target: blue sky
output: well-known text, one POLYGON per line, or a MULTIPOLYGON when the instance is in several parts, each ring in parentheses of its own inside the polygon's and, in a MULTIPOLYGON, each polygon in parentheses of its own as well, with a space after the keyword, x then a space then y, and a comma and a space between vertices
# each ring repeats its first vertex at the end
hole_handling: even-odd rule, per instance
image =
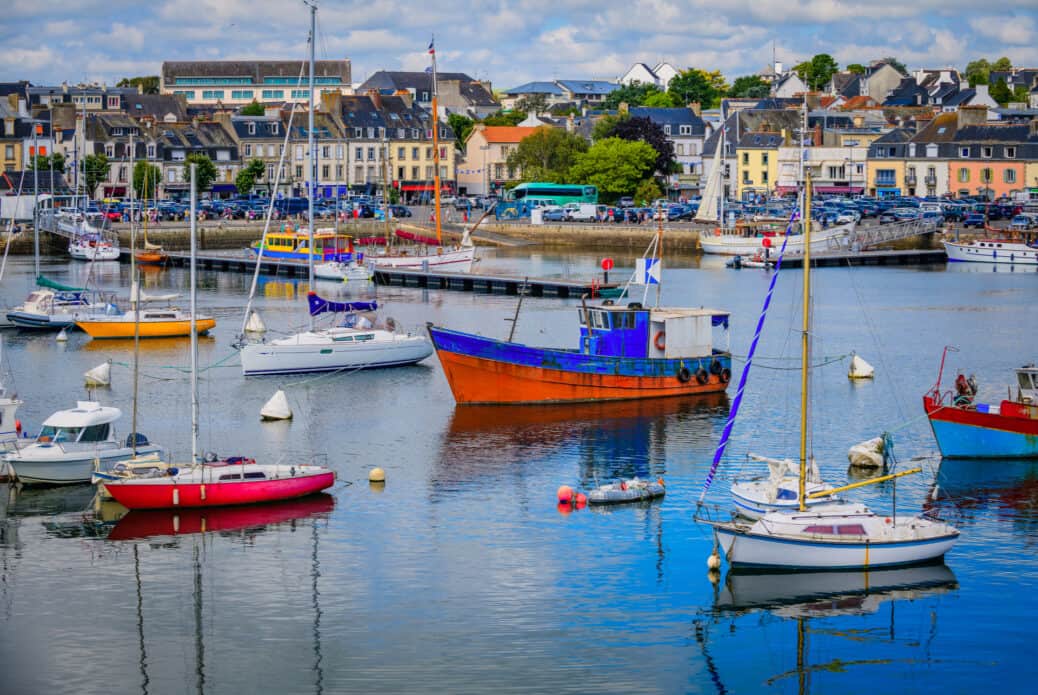
MULTIPOLYGON (((435 33, 440 70, 465 72, 505 89, 533 79, 574 78, 614 79, 635 62, 669 61, 679 68, 719 69, 730 79, 757 71, 771 60, 773 41, 779 59, 789 65, 819 52, 831 53, 841 65, 894 55, 911 67, 963 67, 971 58, 1009 56, 1016 65, 1038 67, 1038 4, 1033 0, 1004 0, 988 5, 970 0, 872 0, 868 3, 839 0, 584 0, 452 0, 438 3, 397 0, 326 0, 319 3, 318 58, 351 58, 355 82, 380 69, 424 69, 429 35, 435 33)), ((28 79, 37 84, 94 80, 111 83, 126 75, 157 74, 162 60, 266 58, 300 58, 306 56, 307 11, 301 0, 63 0, 8 0, 4 13, 6 60, 0 71, 0 81, 28 79)))

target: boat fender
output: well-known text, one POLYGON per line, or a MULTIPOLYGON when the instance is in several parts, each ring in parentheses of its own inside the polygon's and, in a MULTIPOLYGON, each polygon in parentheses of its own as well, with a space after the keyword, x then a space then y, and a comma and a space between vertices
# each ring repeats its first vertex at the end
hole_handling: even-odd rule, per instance
POLYGON ((665 487, 665 483, 663 478, 662 477, 658 477, 657 482, 661 487, 665 487))
POLYGON ((655 336, 653 342, 654 345, 657 349, 662 351, 665 350, 666 344, 665 331, 659 331, 655 336))
POLYGON ((714 233, 715 237, 720 237, 721 235, 721 229, 719 228, 715 228, 714 233))
POLYGON ((296 470, 294 466, 293 465, 290 469, 290 476, 293 477, 295 476, 296 472, 296 470))
POLYGON ((20 420, 21 419, 16 419, 15 423, 15 427, 16 433, 21 434, 22 430, 22 424, 20 420))
POLYGON ((701 385, 705 385, 709 380, 709 376, 706 370, 701 367, 697 369, 695 374, 697 382, 701 385))
POLYGON ((638 302, 631 302, 627 304, 628 309, 638 310, 643 309, 643 307, 642 303, 638 302))
POLYGON ((731 375, 731 370, 727 368, 721 369, 720 378, 721 382, 726 384, 730 381, 731 375))
POLYGON ((715 359, 710 363, 710 373, 716 376, 719 376, 722 370, 722 366, 719 360, 715 359))
POLYGON ((626 481, 621 481, 620 484, 620 490, 625 492, 628 488, 626 481))
POLYGON ((692 374, 690 370, 686 367, 682 366, 677 373, 677 379, 682 383, 687 383, 692 379, 692 374))

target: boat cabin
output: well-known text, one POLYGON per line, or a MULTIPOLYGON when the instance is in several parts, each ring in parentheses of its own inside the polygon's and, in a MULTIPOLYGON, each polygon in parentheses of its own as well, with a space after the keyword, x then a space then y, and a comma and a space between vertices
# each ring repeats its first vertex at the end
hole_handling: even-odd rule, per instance
MULTIPOLYGON (((351 235, 335 233, 333 229, 322 229, 315 232, 314 237, 313 256, 315 260, 334 261, 343 261, 353 258, 354 248, 351 235)), ((268 233, 264 253, 269 252, 275 254, 301 258, 306 258, 309 252, 309 234, 304 230, 295 230, 286 226, 281 232, 268 233)), ((254 246, 258 248, 259 242, 254 246)))
POLYGON ((583 306, 578 309, 580 317, 580 350, 585 354, 614 357, 676 359, 707 356, 728 351, 727 341, 724 350, 714 349, 713 327, 722 327, 727 334, 729 316, 727 312, 705 309, 643 308, 640 303, 634 302, 626 305, 583 306))
POLYGON ((112 425, 122 414, 118 408, 101 406, 97 401, 78 401, 76 408, 56 412, 44 421, 36 442, 41 444, 62 443, 92 443, 108 441, 114 439, 114 429, 112 425))
POLYGON ((1038 404, 1038 366, 1030 364, 1016 370, 1018 385, 1018 401, 1023 404, 1034 405, 1038 404))

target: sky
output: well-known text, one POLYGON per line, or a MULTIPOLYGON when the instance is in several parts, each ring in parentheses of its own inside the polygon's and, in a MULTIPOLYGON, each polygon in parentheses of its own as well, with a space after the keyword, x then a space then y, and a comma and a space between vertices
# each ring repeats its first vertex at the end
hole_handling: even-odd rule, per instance
MULTIPOLYGON (((729 80, 757 72, 770 62, 773 53, 788 66, 819 53, 830 53, 842 66, 894 55, 911 68, 955 66, 961 70, 972 58, 1008 56, 1017 66, 1038 67, 1038 1, 1004 0, 988 5, 971 0, 600 0, 450 0, 438 3, 409 0, 320 0, 316 48, 318 59, 350 58, 354 82, 361 82, 377 70, 422 70, 428 65, 427 45, 434 34, 439 69, 490 80, 495 88, 507 89, 531 80, 574 79, 616 79, 637 61, 652 65, 665 59, 679 69, 693 67, 722 71, 729 80)), ((36 84, 94 81, 112 84, 126 76, 158 74, 162 60, 291 59, 307 57, 308 10, 301 0, 61 0, 5 0, 5 60, 0 68, 0 81, 27 79, 36 84)))

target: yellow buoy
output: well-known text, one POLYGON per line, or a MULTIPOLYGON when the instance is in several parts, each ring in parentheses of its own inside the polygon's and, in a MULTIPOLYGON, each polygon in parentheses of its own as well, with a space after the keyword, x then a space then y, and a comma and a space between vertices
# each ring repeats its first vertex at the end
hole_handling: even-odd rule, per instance
POLYGON ((385 483, 385 471, 381 468, 377 467, 372 469, 369 473, 369 482, 376 483, 385 483))

